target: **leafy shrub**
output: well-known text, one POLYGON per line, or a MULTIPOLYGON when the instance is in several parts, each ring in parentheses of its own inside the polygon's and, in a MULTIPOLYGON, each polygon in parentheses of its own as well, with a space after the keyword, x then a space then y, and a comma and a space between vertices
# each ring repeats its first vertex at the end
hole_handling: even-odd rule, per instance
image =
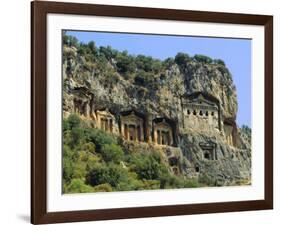
POLYGON ((67 45, 68 46, 73 46, 77 48, 79 45, 78 39, 75 37, 70 35, 66 35, 65 31, 63 34, 63 44, 67 45))
POLYGON ((75 179, 71 180, 70 184, 65 186, 65 192, 70 193, 88 193, 93 191, 93 188, 91 186, 87 185, 80 179, 75 179))
POLYGON ((166 69, 171 67, 175 62, 174 58, 168 57, 170 58, 165 59, 163 63, 163 64, 166 69))
POLYGON ((135 72, 136 68, 135 61, 134 63, 134 58, 132 56, 128 55, 128 53, 127 51, 123 51, 123 52, 118 54, 116 58, 117 61, 116 64, 118 72, 123 73, 131 73, 135 72))
POLYGON ((117 73, 110 71, 108 71, 103 77, 104 83, 105 83, 109 85, 116 85, 116 84, 120 79, 117 73))
POLYGON ((245 135, 246 135, 246 136, 249 140, 250 142, 251 140, 251 128, 246 125, 242 125, 241 129, 241 133, 245 135))
POLYGON ((150 57, 142 55, 138 55, 135 59, 136 65, 139 70, 145 70, 143 71, 148 72, 152 71, 152 67, 153 61, 152 57, 150 57))
POLYGON ((124 191, 139 190, 143 190, 144 185, 142 181, 137 179, 137 176, 133 176, 130 174, 136 174, 134 173, 128 173, 128 176, 126 180, 119 182, 116 188, 117 191, 124 191))
POLYGON ((101 46, 99 49, 99 51, 100 55, 104 55, 104 57, 108 60, 112 60, 110 59, 116 58, 116 57, 118 53, 118 51, 114 49, 110 46, 105 47, 101 46))
POLYGON ((128 181, 128 174, 127 170, 118 165, 114 164, 110 164, 106 165, 104 164, 100 164, 102 165, 97 165, 91 169, 88 173, 86 177, 86 183, 91 185, 94 186, 106 183, 110 184, 113 187, 117 187, 119 183, 128 181))
POLYGON ((158 158, 157 154, 145 153, 136 153, 131 156, 130 156, 128 160, 131 165, 131 167, 132 171, 136 172, 138 176, 139 179, 144 179, 151 180, 159 178, 162 174, 167 172, 165 166, 159 162, 159 158, 158 158))
POLYGON ((153 74, 145 72, 146 71, 138 71, 138 72, 134 79, 136 85, 143 86, 145 86, 153 82, 154 78, 153 74))
POLYGON ((110 184, 106 183, 102 184, 101 184, 93 187, 94 192, 109 192, 113 191, 113 190, 110 184))
POLYGON ((84 143, 81 147, 81 151, 84 151, 94 153, 95 151, 95 144, 91 142, 87 142, 89 143, 84 143))
POLYGON ((87 160, 86 163, 87 163, 86 168, 87 172, 94 168, 96 165, 100 164, 100 163, 102 160, 100 156, 91 154, 88 154, 87 160))
POLYGON ((213 61, 216 65, 217 64, 225 66, 225 62, 222 60, 220 59, 216 59, 213 61))
POLYGON ((196 179, 190 179, 188 180, 184 180, 183 185, 184 188, 193 188, 200 187, 201 186, 196 179))
POLYGON ((85 138, 87 142, 91 142, 95 144, 96 148, 96 149, 99 153, 102 147, 103 146, 107 144, 117 144, 117 141, 115 137, 99 129, 95 129, 91 128, 85 130, 85 138))
POLYGON ((123 159, 124 155, 124 153, 122 149, 119 145, 113 144, 105 144, 101 149, 100 151, 102 156, 104 160, 104 161, 108 162, 110 161, 115 162, 119 162, 123 159))
POLYGON ((84 135, 84 130, 80 128, 73 128, 71 131, 72 143, 71 141, 70 146, 74 146, 79 144, 80 140, 83 139, 84 135))
POLYGON ((87 46, 89 50, 88 53, 90 53, 94 55, 98 54, 97 53, 97 48, 94 41, 90 41, 87 46))
POLYGON ((200 174, 199 177, 198 182, 204 185, 209 186, 216 186, 216 182, 211 177, 206 174, 200 174))
POLYGON ((139 75, 136 75, 135 79, 134 77, 135 84, 141 86, 145 86, 146 82, 145 79, 142 75, 138 74, 139 75))
POLYGON ((71 130, 71 129, 80 127, 81 121, 81 120, 78 115, 74 114, 71 114, 66 120, 66 124, 67 128, 71 130))
POLYGON ((229 68, 225 68, 227 67, 220 65, 222 66, 218 66, 217 69, 221 72, 223 76, 232 80, 232 76, 229 70, 227 69, 229 68))
POLYGON ((165 176, 162 176, 160 179, 160 188, 164 189, 171 188, 193 188, 198 187, 200 186, 197 180, 193 179, 190 179, 182 178, 169 174, 165 174, 165 176))
POLYGON ((84 179, 86 175, 86 163, 82 161, 80 161, 76 162, 73 166, 73 178, 75 178, 84 179))
POLYGON ((83 56, 87 54, 87 50, 86 45, 82 44, 81 43, 77 51, 77 52, 79 55, 83 55, 83 56))
POLYGON ((194 59, 198 62, 211 64, 213 61, 210 57, 203 55, 199 54, 195 54, 197 55, 194 55, 194 59))
POLYGON ((148 190, 159 189, 160 187, 160 181, 158 180, 143 180, 143 184, 142 189, 144 190, 148 190))
POLYGON ((64 145, 63 148, 63 178, 66 182, 70 182, 73 176, 74 169, 73 158, 73 151, 68 147, 70 146, 64 145))
POLYGON ((74 169, 73 168, 73 162, 71 160, 64 158, 63 161, 63 178, 66 182, 70 182, 73 176, 74 169))
POLYGON ((161 70, 163 66, 161 61, 157 59, 154 59, 152 62, 152 71, 156 74, 158 74, 161 70))
POLYGON ((251 135, 251 128, 246 125, 242 125, 242 128, 241 126, 242 131, 250 135, 251 135))
POLYGON ((185 53, 179 52, 181 53, 178 53, 175 57, 175 61, 178 65, 182 67, 186 65, 186 63, 190 61, 191 59, 189 55, 185 53))

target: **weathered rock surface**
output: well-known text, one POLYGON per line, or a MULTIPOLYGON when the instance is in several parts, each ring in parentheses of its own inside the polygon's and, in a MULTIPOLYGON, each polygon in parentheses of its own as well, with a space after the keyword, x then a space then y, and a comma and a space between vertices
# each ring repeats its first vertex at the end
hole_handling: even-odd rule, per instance
POLYGON ((250 148, 241 149, 230 146, 219 136, 207 136, 203 134, 199 134, 194 132, 192 133, 188 133, 182 134, 181 138, 180 147, 182 150, 184 157, 188 160, 187 167, 183 169, 187 177, 197 176, 201 179, 209 180, 211 185, 234 185, 240 182, 249 182, 249 178, 251 177, 251 152, 250 148), (215 144, 214 152, 215 156, 214 160, 204 159, 204 151, 200 145, 203 144, 208 145, 212 145, 214 142, 215 144))

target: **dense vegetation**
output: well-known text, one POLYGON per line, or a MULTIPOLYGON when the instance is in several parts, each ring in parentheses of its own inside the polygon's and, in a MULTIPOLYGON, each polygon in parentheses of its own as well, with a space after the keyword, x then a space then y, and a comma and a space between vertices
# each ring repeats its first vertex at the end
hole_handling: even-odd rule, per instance
POLYGON ((106 133, 101 130, 92 128, 83 121, 76 115, 73 114, 63 121, 63 131, 64 135, 63 144, 63 187, 64 193, 71 193, 120 191, 156 189, 195 187, 199 186, 198 181, 184 179, 181 177, 173 175, 168 171, 168 167, 162 160, 161 154, 157 150, 132 152, 128 153, 124 147, 122 141, 119 137, 106 133))
POLYGON ((112 83, 119 77, 115 75, 116 70, 124 79, 129 80, 139 85, 151 84, 157 75, 161 74, 172 66, 177 64, 181 70, 184 70, 190 63, 194 65, 203 64, 213 66, 219 70, 222 74, 232 80, 232 78, 230 73, 221 59, 213 59, 204 55, 197 54, 192 57, 185 53, 180 52, 173 58, 171 57, 164 60, 155 59, 149 56, 141 55, 132 55, 125 51, 119 51, 109 46, 105 47, 103 46, 97 47, 94 41, 91 41, 87 44, 79 42, 77 38, 73 36, 70 36, 64 33, 63 38, 63 42, 64 46, 75 47, 79 55, 85 58, 83 71, 87 70, 90 71, 97 69, 98 73, 107 76, 107 79, 112 79, 112 83))

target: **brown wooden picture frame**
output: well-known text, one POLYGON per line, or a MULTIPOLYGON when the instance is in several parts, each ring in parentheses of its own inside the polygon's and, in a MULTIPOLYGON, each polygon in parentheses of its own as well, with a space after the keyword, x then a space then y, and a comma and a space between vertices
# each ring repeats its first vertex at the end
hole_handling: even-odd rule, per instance
POLYGON ((32 224, 101 220, 144 217, 169 216, 193 214, 254 210, 273 209, 273 16, 209 12, 194 11, 167 9, 130 7, 102 5, 67 3, 36 1, 31 3, 31 101, 32 99, 31 109, 31 220, 32 224), (168 20, 205 22, 235 24, 262 25, 265 29, 265 59, 264 63, 265 67, 264 75, 265 79, 265 144, 264 148, 265 158, 265 181, 264 185, 265 195, 265 200, 262 200, 193 204, 158 206, 126 208, 103 209, 78 211, 52 212, 47 212, 47 160, 46 156, 47 152, 47 140, 46 142, 47 128, 47 96, 46 92, 47 88, 47 48, 46 44, 47 42, 46 17, 50 13, 105 16, 168 20))

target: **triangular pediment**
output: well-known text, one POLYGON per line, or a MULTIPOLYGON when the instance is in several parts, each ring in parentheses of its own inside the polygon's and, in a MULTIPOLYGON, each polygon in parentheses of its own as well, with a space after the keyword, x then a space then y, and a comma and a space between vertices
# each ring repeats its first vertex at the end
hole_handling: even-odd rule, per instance
POLYGON ((185 100, 184 104, 192 104, 196 105, 209 106, 218 108, 219 107, 219 103, 218 99, 213 96, 203 92, 195 92, 191 94, 185 94, 184 96, 185 100))
POLYGON ((211 101, 206 99, 203 95, 199 94, 201 95, 199 95, 195 98, 189 100, 188 102, 191 103, 200 105, 211 106, 216 106, 216 104, 215 103, 211 101))
POLYGON ((122 118, 127 120, 136 121, 142 121, 143 119, 137 115, 136 116, 135 112, 132 111, 131 113, 127 115, 123 115, 122 118))
POLYGON ((171 127, 170 124, 169 124, 164 120, 155 124, 157 125, 155 126, 160 126, 170 128, 171 127))

